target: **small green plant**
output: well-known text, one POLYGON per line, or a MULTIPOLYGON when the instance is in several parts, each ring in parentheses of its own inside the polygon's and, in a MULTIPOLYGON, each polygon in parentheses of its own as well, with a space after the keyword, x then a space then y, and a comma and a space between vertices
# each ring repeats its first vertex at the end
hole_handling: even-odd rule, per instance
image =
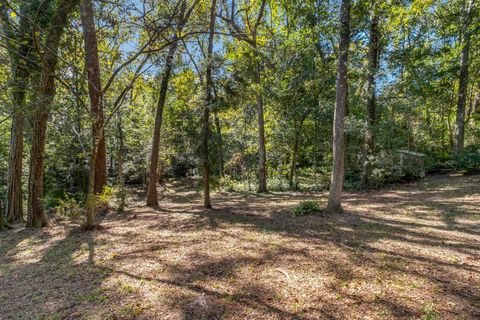
POLYGON ((67 194, 64 199, 59 199, 57 204, 54 209, 55 213, 63 217, 70 218, 74 218, 72 219, 79 218, 83 213, 82 204, 78 201, 74 197, 67 194))
POLYGON ((292 212, 293 212, 294 216, 299 216, 310 215, 318 213, 321 211, 319 203, 317 201, 307 200, 308 201, 303 201, 301 202, 293 208, 292 212))

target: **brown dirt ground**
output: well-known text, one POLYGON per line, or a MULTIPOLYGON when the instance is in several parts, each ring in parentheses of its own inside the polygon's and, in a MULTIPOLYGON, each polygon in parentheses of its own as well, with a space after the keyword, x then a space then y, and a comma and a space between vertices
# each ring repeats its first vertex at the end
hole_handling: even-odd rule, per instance
POLYGON ((133 197, 128 211, 122 214, 113 212, 101 217, 103 229, 89 232, 81 231, 77 225, 56 220, 50 228, 43 230, 18 229, 0 233, 0 319, 433 319, 480 319, 480 176, 435 176, 420 182, 367 193, 347 193, 345 199, 346 215, 293 217, 287 211, 302 199, 316 199, 325 202, 325 194, 290 193, 274 193, 263 196, 251 194, 213 194, 214 211, 204 211, 199 193, 171 186, 175 194, 163 193, 161 208, 155 210, 144 206, 141 193, 133 197))

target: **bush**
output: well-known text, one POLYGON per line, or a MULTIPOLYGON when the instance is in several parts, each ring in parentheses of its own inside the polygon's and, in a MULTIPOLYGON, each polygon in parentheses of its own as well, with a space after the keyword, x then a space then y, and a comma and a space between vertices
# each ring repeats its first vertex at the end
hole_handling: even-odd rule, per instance
POLYGON ((319 202, 310 200, 306 200, 308 201, 303 201, 301 202, 293 208, 292 212, 293 212, 294 216, 298 216, 311 215, 321 212, 319 202))
POLYGON ((102 193, 96 196, 96 213, 100 213, 108 211, 110 204, 117 196, 118 190, 114 187, 109 186, 105 186, 102 193))
POLYGON ((79 201, 73 197, 67 194, 64 199, 60 199, 59 198, 58 203, 54 208, 54 212, 59 215, 63 217, 76 219, 77 218, 81 217, 84 211, 82 205, 79 201))
POLYGON ((480 172, 480 151, 468 149, 459 157, 457 165, 457 169, 464 172, 466 174, 475 174, 480 172))

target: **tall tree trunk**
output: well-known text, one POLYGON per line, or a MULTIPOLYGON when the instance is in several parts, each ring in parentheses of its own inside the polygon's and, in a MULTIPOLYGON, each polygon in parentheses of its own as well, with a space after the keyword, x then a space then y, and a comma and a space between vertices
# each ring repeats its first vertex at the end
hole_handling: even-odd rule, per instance
POLYGON ((55 74, 58 58, 58 51, 60 42, 66 25, 71 12, 76 4, 76 0, 62 0, 57 4, 57 8, 49 25, 44 45, 43 62, 43 67, 41 71, 39 85, 36 89, 36 109, 33 118, 32 141, 31 145, 30 166, 28 193, 27 227, 45 227, 48 223, 44 212, 43 203, 43 180, 44 164, 45 142, 49 109, 53 101, 55 93, 55 74))
POLYGON ((16 223, 24 221, 23 214, 22 175, 23 152, 24 146, 24 115, 26 104, 26 89, 29 73, 27 68, 18 61, 15 67, 13 90, 12 94, 13 106, 12 123, 10 141, 10 150, 8 163, 7 180, 7 221, 11 223, 16 223))
MULTIPOLYGON (((258 176, 258 193, 264 193, 268 192, 267 185, 266 155, 265 137, 264 126, 265 121, 264 118, 264 111, 263 96, 262 92, 257 92, 257 106, 258 128, 258 157, 259 161, 258 176)), ((261 84, 261 68, 259 58, 257 51, 256 40, 256 35, 255 33, 254 38, 255 47, 254 45, 254 54, 256 66, 255 82, 258 90, 260 90, 261 84)))
POLYGON ((207 56, 206 79, 206 84, 205 88, 206 92, 206 99, 203 118, 203 147, 202 154, 203 152, 202 167, 203 171, 204 207, 209 209, 212 208, 210 196, 210 181, 209 150, 208 146, 210 129, 209 122, 210 109, 213 101, 212 96, 213 80, 212 76, 213 62, 213 47, 215 27, 216 11, 216 0, 212 0, 211 3, 210 14, 209 35, 207 56))
POLYGON ((168 53, 160 89, 160 93, 157 105, 155 123, 152 145, 152 149, 150 157, 150 166, 148 182, 147 201, 147 205, 153 207, 158 206, 158 195, 157 190, 158 168, 160 144, 160 135, 163 117, 163 112, 166 100, 169 79, 172 71, 174 58, 177 47, 177 43, 175 41, 170 47, 168 53))
POLYGON ((466 103, 469 73, 469 61, 470 39, 470 33, 469 28, 471 11, 473 3, 473 0, 468 0, 468 4, 464 0, 462 11, 462 18, 461 41, 462 48, 461 57, 461 65, 459 77, 459 86, 456 119, 454 147, 454 156, 457 157, 463 152, 464 144, 465 114, 465 107, 466 103))
POLYGON ((24 128, 26 101, 26 92, 30 74, 28 63, 31 51, 33 45, 31 37, 31 18, 28 12, 23 12, 28 10, 22 10, 18 29, 15 28, 8 12, 8 4, 2 0, 0 3, 0 20, 2 27, 4 43, 9 52, 12 75, 11 89, 12 93, 12 121, 7 176, 7 204, 6 221, 13 223, 24 222, 23 211, 22 172, 24 141, 24 128), (12 40, 16 39, 18 45, 12 40))
POLYGON ((94 190, 97 194, 102 192, 107 182, 106 155, 106 150, 103 123, 104 119, 103 110, 103 98, 98 50, 97 37, 95 27, 93 5, 91 0, 81 0, 81 8, 80 13, 83 32, 85 52, 85 63, 87 71, 88 88, 91 108, 92 126, 92 140, 98 140, 98 154, 96 155, 95 174, 94 178, 95 182, 94 190))
POLYGON ((367 97, 367 104, 366 106, 367 116, 365 138, 364 144, 365 150, 365 157, 362 175, 362 185, 367 188, 370 184, 370 179, 372 168, 372 158, 374 154, 374 148, 375 140, 374 133, 376 121, 376 75, 379 64, 379 36, 380 38, 378 23, 378 16, 375 11, 375 0, 372 0, 369 48, 368 56, 367 97))
POLYGON ((347 90, 348 52, 350 40, 350 9, 351 5, 350 0, 343 0, 341 5, 340 22, 340 38, 338 62, 337 84, 336 89, 336 102, 334 115, 333 136, 333 165, 331 178, 329 198, 328 200, 327 211, 331 213, 338 213, 343 211, 341 203, 344 175, 344 162, 345 142, 344 119, 347 101, 347 90))
MULTIPOLYGON (((157 104, 155 124, 152 142, 152 148, 150 158, 150 162, 147 192, 147 205, 151 207, 158 207, 158 197, 157 186, 159 161, 160 139, 161 128, 163 119, 163 114, 168 88, 168 84, 174 64, 174 58, 178 46, 177 41, 177 35, 175 34, 173 39, 173 43, 170 45, 165 64, 164 72, 162 78, 159 97, 157 104)), ((184 0, 181 5, 179 19, 178 32, 181 32, 185 23, 186 18, 184 16, 186 8, 186 3, 184 0)))

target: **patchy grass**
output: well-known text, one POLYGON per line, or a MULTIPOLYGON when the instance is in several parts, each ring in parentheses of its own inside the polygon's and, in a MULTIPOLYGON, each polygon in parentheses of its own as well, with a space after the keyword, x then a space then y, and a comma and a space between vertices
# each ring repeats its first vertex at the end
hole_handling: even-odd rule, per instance
POLYGON ((202 210, 200 193, 175 186, 168 187, 177 192, 162 194, 161 208, 156 210, 144 206, 142 196, 132 202, 124 213, 112 213, 101 217, 103 229, 84 232, 78 226, 59 221, 46 230, 11 230, 0 234, 0 319, 480 319, 480 176, 435 176, 422 181, 375 192, 345 194, 345 215, 323 216, 316 215, 293 217, 290 209, 305 200, 325 202, 325 194, 304 193, 238 194, 213 194, 214 210, 202 210))

